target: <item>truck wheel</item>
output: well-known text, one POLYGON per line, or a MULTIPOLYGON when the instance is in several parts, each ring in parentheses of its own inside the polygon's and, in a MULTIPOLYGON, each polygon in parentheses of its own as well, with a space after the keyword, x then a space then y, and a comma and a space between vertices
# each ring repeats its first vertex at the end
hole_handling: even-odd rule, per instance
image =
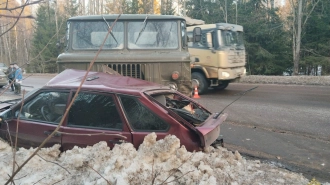
POLYGON ((200 73, 196 72, 193 72, 191 76, 192 76, 192 80, 195 80, 198 84, 198 93, 201 94, 206 93, 208 89, 208 83, 204 76, 200 73))
POLYGON ((229 82, 227 81, 223 81, 222 83, 215 87, 214 88, 218 90, 222 90, 226 88, 229 84, 229 82))

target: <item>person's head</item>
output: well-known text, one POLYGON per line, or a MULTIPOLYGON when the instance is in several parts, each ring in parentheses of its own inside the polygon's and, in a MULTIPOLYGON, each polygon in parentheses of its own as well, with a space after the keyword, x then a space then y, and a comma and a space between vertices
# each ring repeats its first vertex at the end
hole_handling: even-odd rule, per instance
POLYGON ((11 62, 10 67, 13 68, 14 66, 13 62, 12 64, 11 62))
POLYGON ((18 63, 14 63, 14 67, 17 68, 18 68, 20 67, 16 64, 18 63))

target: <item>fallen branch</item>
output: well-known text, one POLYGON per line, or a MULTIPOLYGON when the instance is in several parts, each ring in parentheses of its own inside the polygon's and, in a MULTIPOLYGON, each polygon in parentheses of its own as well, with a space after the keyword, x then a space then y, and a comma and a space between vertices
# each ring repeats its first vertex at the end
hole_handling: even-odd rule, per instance
POLYGON ((179 169, 182 165, 186 163, 186 161, 190 159, 195 153, 191 154, 189 158, 179 166, 175 169, 175 172, 173 172, 160 184, 164 184, 165 182, 165 184, 169 182, 166 182, 170 176, 171 177, 178 169, 179 171, 179 169))
POLYGON ((47 177, 44 177, 42 178, 33 184, 34 185, 41 181, 43 179, 47 177))
POLYGON ((111 185, 111 183, 97 171, 89 165, 86 163, 86 167, 87 166, 93 170, 95 172, 107 182, 107 184, 111 185))
POLYGON ((38 154, 36 154, 36 155, 45 161, 51 163, 55 164, 59 166, 65 170, 70 174, 71 174, 68 170, 59 164, 55 162, 49 161, 45 159, 38 154))

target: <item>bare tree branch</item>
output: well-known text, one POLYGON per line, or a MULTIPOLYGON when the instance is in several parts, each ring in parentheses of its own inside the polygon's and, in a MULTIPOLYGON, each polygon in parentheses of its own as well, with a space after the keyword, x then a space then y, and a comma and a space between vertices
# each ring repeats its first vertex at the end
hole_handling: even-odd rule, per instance
POLYGON ((319 0, 317 0, 313 5, 310 11, 311 12, 307 12, 309 13, 307 14, 304 22, 302 26, 304 26, 305 25, 307 21, 310 16, 310 15, 314 10, 315 6, 321 1, 319 0))
MULTIPOLYGON (((46 2, 43 0, 38 0, 40 1, 35 1, 30 3, 26 3, 23 5, 12 8, 8 8, 8 0, 5 8, 0 8, 0 10, 5 10, 10 11, 22 8, 26 8, 24 7, 32 5, 35 4, 37 4, 41 2, 46 2)), ((29 2, 29 1, 30 0, 26 1, 29 2)))
POLYGON ((36 18, 31 15, 23 16, 18 16, 10 15, 0 14, 0 17, 16 18, 19 18, 17 19, 22 18, 27 18, 34 19, 36 18))
MULTIPOLYGON (((1 34, 0 33, 0 37, 11 30, 17 23, 19 20, 19 18, 17 18, 14 24, 7 30, 1 34)), ((20 11, 22 12, 20 12, 18 17, 20 17, 22 14, 24 10, 25 6, 23 6, 22 10, 20 11)), ((27 0, 25 4, 27 4, 29 1, 30 0, 27 0)))
POLYGON ((115 21, 114 21, 109 29, 107 34, 103 41, 103 42, 98 51, 93 59, 90 63, 90 65, 86 72, 86 73, 81 81, 81 82, 75 94, 67 108, 60 122, 55 130, 41 143, 37 149, 33 152, 29 158, 27 158, 8 180, 5 184, 6 185, 10 183, 18 172, 35 156, 38 152, 58 131, 64 122, 64 121, 68 114, 70 109, 72 106, 80 91, 83 84, 86 80, 89 73, 92 68, 102 49, 111 31, 118 20, 120 18, 121 14, 119 14, 115 21))

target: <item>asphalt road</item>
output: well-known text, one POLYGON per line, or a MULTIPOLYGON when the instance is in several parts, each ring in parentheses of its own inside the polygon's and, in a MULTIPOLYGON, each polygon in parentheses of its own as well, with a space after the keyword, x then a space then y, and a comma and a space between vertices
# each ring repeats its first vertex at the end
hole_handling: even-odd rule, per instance
POLYGON ((230 84, 226 90, 218 91, 213 90, 196 100, 214 112, 218 112, 239 97, 237 94, 257 86, 257 88, 247 93, 223 111, 229 114, 226 122, 221 128, 221 135, 224 137, 225 147, 231 150, 236 150, 248 156, 260 158, 293 171, 301 172, 309 178, 314 176, 321 180, 330 182, 330 87, 320 86, 302 86, 246 84, 230 84))
MULTIPOLYGON (((227 120, 221 127, 221 134, 224 139, 225 147, 232 151, 237 150, 248 158, 259 159, 290 170, 303 173, 307 178, 316 177, 317 180, 330 182, 330 87, 322 86, 261 85, 249 84, 236 84, 234 83, 229 85, 227 89, 220 91, 211 90, 200 98, 195 100, 199 102, 213 112, 219 112, 239 97, 239 93, 257 86, 257 88, 247 93, 223 111, 229 114, 227 120)), ((30 91, 35 88, 40 88, 50 80, 54 75, 25 75, 26 79, 23 81, 24 89, 30 91)), ((9 95, 10 91, 5 93, 9 95)))

